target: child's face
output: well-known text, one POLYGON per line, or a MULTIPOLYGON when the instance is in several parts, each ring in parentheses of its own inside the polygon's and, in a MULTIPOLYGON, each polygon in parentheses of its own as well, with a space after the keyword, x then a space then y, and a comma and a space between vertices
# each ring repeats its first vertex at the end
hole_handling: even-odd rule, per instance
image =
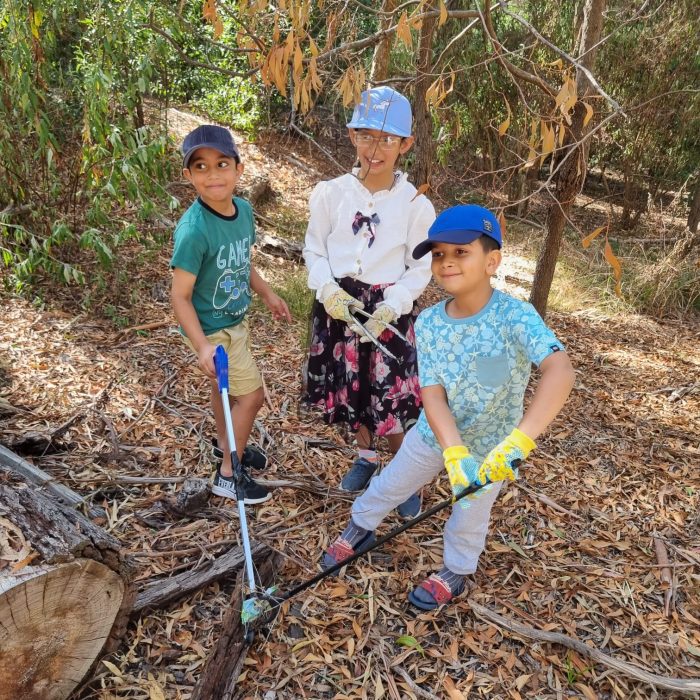
POLYGON ((209 148, 200 148, 191 157, 187 168, 183 169, 183 174, 194 186, 198 194, 203 201, 214 208, 223 204, 230 204, 232 196, 239 179, 243 172, 243 163, 236 163, 235 159, 224 155, 215 149, 209 148))
POLYGON ((374 129, 349 129, 351 141, 355 147, 360 164, 361 173, 366 176, 377 177, 393 173, 396 162, 399 156, 407 152, 413 144, 413 137, 401 137, 374 129))
POLYGON ((447 292, 455 297, 467 295, 472 292, 480 290, 485 284, 490 286, 490 277, 494 275, 501 261, 501 250, 486 252, 478 239, 468 244, 435 243, 431 251, 432 258, 431 269, 436 282, 447 292))

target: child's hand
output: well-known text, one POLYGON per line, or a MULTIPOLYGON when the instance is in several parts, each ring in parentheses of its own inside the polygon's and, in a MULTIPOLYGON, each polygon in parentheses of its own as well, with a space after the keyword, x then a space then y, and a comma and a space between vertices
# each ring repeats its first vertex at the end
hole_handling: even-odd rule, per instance
POLYGON ((355 321, 350 312, 353 307, 364 309, 364 304, 340 288, 339 288, 323 301, 324 307, 329 316, 337 320, 344 321, 350 324, 355 321))
POLYGON ((279 296, 273 292, 271 292, 263 298, 263 300, 275 319, 278 320, 286 319, 290 324, 292 320, 291 314, 285 301, 279 296))
MULTIPOLYGON (((387 328, 386 323, 393 323, 397 318, 396 314, 392 308, 385 304, 380 304, 375 310, 370 319, 362 323, 365 327, 375 338, 379 338, 387 328)), ((360 342, 370 342, 371 338, 365 334, 358 328, 357 332, 361 335, 360 342)))
POLYGON ((479 463, 471 454, 468 448, 462 444, 446 448, 443 452, 444 462, 452 489, 453 496, 456 496, 464 490, 468 488, 473 484, 478 482, 478 477, 479 463))
POLYGON ((216 379, 216 371, 214 361, 214 357, 216 349, 213 345, 208 344, 198 352, 198 364, 200 368, 208 378, 216 379))
POLYGON ((515 480, 518 466, 515 462, 523 462, 536 446, 533 440, 524 433, 516 428, 512 433, 489 453, 478 471, 478 478, 481 483, 488 479, 493 482, 506 479, 515 480))

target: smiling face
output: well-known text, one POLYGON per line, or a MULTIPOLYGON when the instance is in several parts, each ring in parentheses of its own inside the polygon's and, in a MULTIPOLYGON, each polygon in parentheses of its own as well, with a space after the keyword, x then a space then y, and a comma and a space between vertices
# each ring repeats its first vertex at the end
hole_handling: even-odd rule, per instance
POLYGON ((356 149, 358 159, 360 163, 360 178, 369 186, 383 186, 388 188, 393 181, 394 168, 399 156, 407 152, 413 144, 413 137, 401 137, 375 129, 349 129, 351 140, 356 149))
POLYGON ((183 171, 184 176, 192 183, 203 202, 219 213, 226 215, 233 213, 232 196, 238 181, 243 172, 243 163, 236 163, 235 159, 224 155, 215 149, 209 148, 200 148, 191 157, 187 167, 183 171))
POLYGON ((436 242, 431 249, 432 260, 431 267, 433 275, 437 283, 447 292, 455 298, 465 298, 474 293, 480 293, 490 288, 490 277, 494 275, 501 261, 501 250, 486 251, 481 241, 478 239, 468 244, 453 244, 436 242))

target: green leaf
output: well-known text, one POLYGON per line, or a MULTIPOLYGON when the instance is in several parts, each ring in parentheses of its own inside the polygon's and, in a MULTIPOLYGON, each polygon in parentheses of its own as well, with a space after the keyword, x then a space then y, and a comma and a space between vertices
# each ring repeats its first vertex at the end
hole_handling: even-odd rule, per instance
POLYGON ((517 553, 524 558, 529 559, 529 557, 518 544, 510 540, 506 540, 506 544, 517 553))
POLYGON ((415 637, 408 635, 403 635, 397 638, 395 643, 400 646, 403 646, 415 649, 423 656, 425 656, 425 653, 422 647, 415 637))

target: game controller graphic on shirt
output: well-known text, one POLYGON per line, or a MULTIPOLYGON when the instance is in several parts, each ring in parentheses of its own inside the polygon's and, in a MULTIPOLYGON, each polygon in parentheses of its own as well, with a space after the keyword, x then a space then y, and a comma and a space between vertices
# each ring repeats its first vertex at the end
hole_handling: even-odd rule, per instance
POLYGON ((213 307, 217 310, 225 309, 231 302, 237 302, 242 296, 249 300, 251 295, 248 284, 245 278, 247 277, 247 271, 246 267, 242 267, 235 270, 227 269, 221 274, 217 281, 213 301, 213 307))

